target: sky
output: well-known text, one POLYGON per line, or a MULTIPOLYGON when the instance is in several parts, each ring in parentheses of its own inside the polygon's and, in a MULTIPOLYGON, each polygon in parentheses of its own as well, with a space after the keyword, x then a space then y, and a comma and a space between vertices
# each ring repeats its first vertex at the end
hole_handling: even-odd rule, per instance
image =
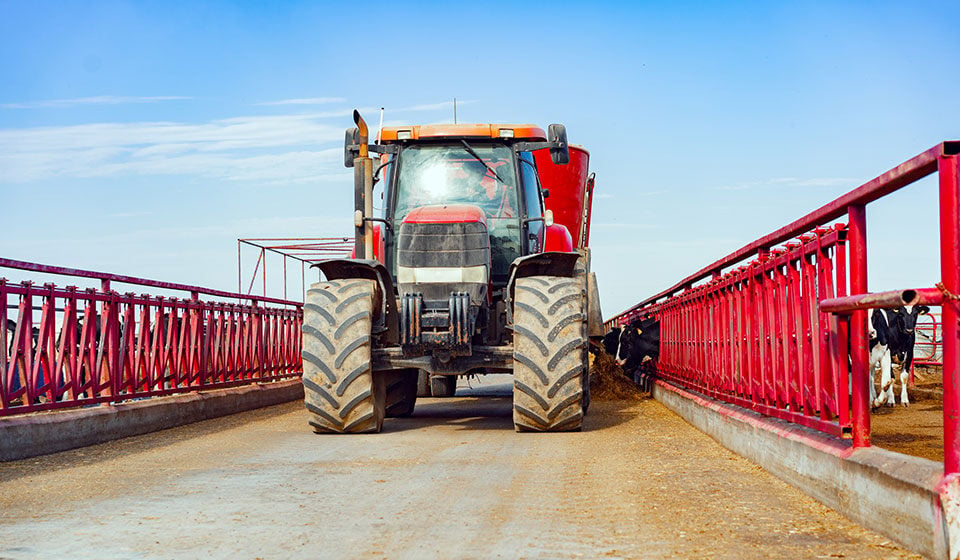
MULTIPOLYGON (((944 140, 960 139, 959 76, 951 57, 960 50, 960 2, 947 2, 406 2, 370 4, 358 9, 344 2, 0 2, 0 257, 104 271, 234 291, 238 287, 237 238, 350 236, 353 171, 342 166, 343 133, 356 107, 374 124, 385 107, 385 124, 452 122, 454 97, 460 122, 564 123, 571 142, 588 148, 597 178, 591 244, 605 318, 611 316, 944 140)), ((870 290, 932 286, 938 279, 936 181, 928 179, 867 207, 870 290)), ((282 295, 279 260, 269 261, 268 295, 282 295)), ((244 254, 246 285, 256 257, 244 254)), ((4 269, 0 275, 19 282, 25 274, 4 269)), ((287 288, 299 295, 299 275, 287 288)))

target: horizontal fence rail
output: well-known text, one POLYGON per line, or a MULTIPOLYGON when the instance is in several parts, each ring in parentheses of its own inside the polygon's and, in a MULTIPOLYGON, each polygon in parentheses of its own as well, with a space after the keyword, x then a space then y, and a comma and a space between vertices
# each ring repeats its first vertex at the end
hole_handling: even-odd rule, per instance
POLYGON ((644 300, 605 322, 608 329, 651 316, 660 320, 660 353, 658 359, 645 365, 646 372, 713 397, 838 436, 852 438, 854 446, 869 446, 870 430, 867 309, 902 305, 902 293, 919 302, 942 306, 942 316, 919 330, 917 364, 943 363, 945 474, 960 472, 960 412, 958 298, 960 291, 960 255, 958 161, 960 142, 943 142, 786 226, 705 267, 666 290, 644 300), (866 259, 866 205, 935 172, 939 172, 940 189, 941 281, 936 287, 872 295, 867 290, 866 259), (825 225, 845 217, 846 224, 825 225))
POLYGON ((300 352, 302 313, 299 303, 129 277, 5 260, 0 265, 14 263, 10 268, 86 278, 98 278, 105 283, 113 282, 190 292, 183 298, 116 292, 107 288, 82 290, 71 286, 61 288, 51 283, 38 287, 32 282, 12 283, 0 278, 0 318, 4 323, 5 341, 0 347, 0 416, 111 402, 290 378, 301 374, 300 352), (238 303, 200 300, 200 293, 238 299, 238 303))

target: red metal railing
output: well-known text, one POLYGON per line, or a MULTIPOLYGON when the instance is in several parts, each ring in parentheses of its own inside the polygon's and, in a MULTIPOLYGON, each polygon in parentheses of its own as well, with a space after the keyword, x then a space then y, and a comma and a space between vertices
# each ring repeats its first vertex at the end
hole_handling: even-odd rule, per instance
POLYGON ((818 312, 819 296, 846 295, 846 228, 841 223, 830 229, 817 229, 782 247, 762 250, 758 258, 725 274, 714 274, 708 282, 685 289, 660 301, 647 301, 614 319, 620 325, 650 313, 661 321, 661 344, 656 375, 714 397, 839 436, 848 434, 852 427, 847 389, 849 372, 846 356, 836 349, 846 345, 847 333, 833 316, 818 312))
POLYGON ((918 302, 942 305, 945 473, 960 471, 960 411, 958 301, 953 295, 960 293, 960 248, 958 166, 959 142, 943 142, 790 224, 709 265, 662 292, 643 301, 608 321, 608 326, 622 325, 649 313, 661 320, 661 353, 651 370, 662 378, 723 400, 836 435, 852 435, 854 446, 868 446, 870 438, 867 308, 898 305, 902 296, 885 298, 868 295, 866 265, 866 205, 933 173, 940 172, 941 282, 936 289, 911 290, 918 302), (846 215, 848 226, 822 227, 846 215), (837 303, 833 308, 819 304, 827 299, 837 303))
POLYGON ((913 365, 926 365, 939 366, 943 364, 941 351, 942 337, 940 314, 931 312, 918 318, 916 329, 916 336, 913 365))
POLYGON ((0 266, 42 273, 101 279, 101 289, 82 289, 45 284, 38 288, 32 281, 13 284, 0 278, 0 316, 6 332, 4 343, 0 345, 0 416, 255 383, 292 377, 301 374, 300 348, 302 313, 299 303, 124 276, 0 259, 0 266), (185 298, 117 293, 109 288, 111 282, 189 292, 185 298), (239 303, 199 300, 201 294, 222 298, 236 299, 239 303), (264 303, 281 304, 277 307, 266 307, 264 303))

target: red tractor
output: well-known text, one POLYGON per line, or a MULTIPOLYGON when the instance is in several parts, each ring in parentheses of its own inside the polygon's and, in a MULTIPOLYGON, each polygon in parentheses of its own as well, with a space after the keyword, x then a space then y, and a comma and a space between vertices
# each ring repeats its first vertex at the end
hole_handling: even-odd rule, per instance
POLYGON ((548 134, 533 125, 479 124, 429 125, 383 128, 378 143, 369 146, 366 123, 355 111, 356 128, 346 130, 345 164, 355 171, 355 258, 326 261, 318 265, 327 280, 311 285, 303 310, 303 382, 310 423, 317 432, 380 432, 384 417, 411 415, 418 395, 418 379, 428 375, 435 396, 452 395, 459 375, 513 372, 513 419, 517 431, 567 431, 580 429, 589 403, 588 338, 603 336, 597 291, 587 248, 592 178, 587 179, 587 151, 567 145, 565 127, 551 124, 548 134), (373 184, 383 178, 384 216, 373 216, 373 184), (376 170, 369 152, 381 154, 376 170), (554 208, 564 221, 556 224, 554 208))

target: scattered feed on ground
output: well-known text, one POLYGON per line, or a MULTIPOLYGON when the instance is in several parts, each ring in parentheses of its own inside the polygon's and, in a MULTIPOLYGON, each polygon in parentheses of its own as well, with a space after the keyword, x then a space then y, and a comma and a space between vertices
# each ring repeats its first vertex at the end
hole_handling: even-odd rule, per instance
POLYGON ((648 395, 630 378, 626 376, 614 358, 604 353, 595 356, 591 355, 591 372, 590 381, 591 399, 599 401, 632 400, 638 400, 648 395))

